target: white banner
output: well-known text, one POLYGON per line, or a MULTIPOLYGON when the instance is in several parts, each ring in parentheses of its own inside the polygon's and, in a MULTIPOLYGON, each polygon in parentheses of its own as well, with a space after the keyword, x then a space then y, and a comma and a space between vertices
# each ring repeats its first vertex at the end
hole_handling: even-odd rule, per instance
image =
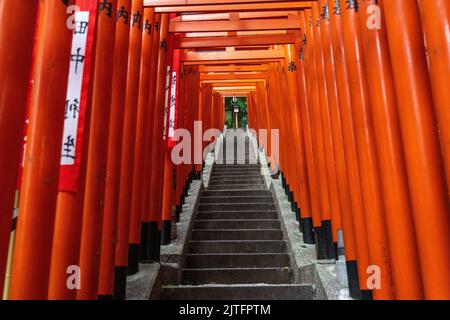
POLYGON ((90 11, 79 11, 75 13, 75 26, 73 34, 69 73, 65 110, 65 118, 62 145, 61 165, 75 165, 78 127, 80 113, 81 97, 86 51, 86 47, 88 36, 88 30, 90 11))

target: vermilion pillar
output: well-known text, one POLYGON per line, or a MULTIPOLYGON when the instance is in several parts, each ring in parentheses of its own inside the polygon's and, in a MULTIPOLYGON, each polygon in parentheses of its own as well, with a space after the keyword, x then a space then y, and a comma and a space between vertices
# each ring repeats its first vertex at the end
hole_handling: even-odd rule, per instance
POLYGON ((161 240, 161 235, 160 224, 162 216, 163 178, 164 152, 163 143, 164 113, 166 93, 168 67, 167 62, 168 37, 169 17, 167 14, 162 14, 161 18, 157 70, 156 87, 154 121, 152 137, 151 182, 150 186, 149 213, 149 240, 151 243, 148 260, 159 261, 159 256, 161 240))
MULTIPOLYGON (((360 18, 363 50, 365 61, 371 61, 366 67, 368 87, 371 104, 371 113, 374 132, 377 145, 377 150, 380 172, 382 177, 381 182, 385 212, 387 234, 389 239, 390 257, 393 273, 394 295, 395 299, 423 299, 421 273, 419 265, 410 198, 401 138, 400 125, 395 98, 395 92, 392 75, 391 60, 386 35, 386 30, 384 22, 384 16, 381 16, 383 26, 379 29, 367 29, 367 17, 363 14, 360 18)), ((362 4, 363 11, 367 11, 377 1, 373 0, 362 4)))
POLYGON ((298 92, 299 70, 299 63, 297 53, 293 44, 288 44, 285 49, 286 54, 285 65, 286 75, 289 91, 293 98, 294 103, 289 106, 291 117, 286 117, 292 119, 292 134, 294 138, 293 142, 297 149, 297 157, 298 161, 293 162, 297 164, 299 188, 299 205, 301 210, 299 219, 311 218, 311 207, 310 192, 307 174, 307 162, 303 137, 305 129, 301 121, 300 110, 300 93, 298 92))
POLYGON ((176 92, 172 92, 172 90, 176 90, 177 76, 179 69, 179 53, 177 50, 177 56, 174 55, 174 34, 170 34, 168 37, 166 63, 168 67, 167 71, 171 73, 166 78, 166 84, 164 96, 164 115, 162 152, 164 152, 163 167, 164 167, 163 180, 162 182, 163 186, 161 221, 161 244, 166 245, 170 244, 172 235, 172 203, 174 190, 174 167, 171 158, 171 145, 169 135, 171 123, 171 115, 172 108, 176 109, 176 92), (173 102, 171 95, 174 94, 173 102), (175 86, 172 84, 175 80, 175 86))
POLYGON ((126 281, 128 261, 129 227, 130 223, 131 197, 134 160, 138 99, 139 89, 142 37, 142 27, 143 3, 139 0, 132 0, 132 4, 130 14, 130 41, 128 53, 128 64, 123 131, 119 197, 117 238, 115 264, 116 268, 115 275, 115 282, 114 299, 125 299, 126 289, 126 281))
POLYGON ((449 1, 443 0, 428 1, 424 0, 419 0, 419 6, 422 24, 425 35, 429 58, 430 66, 430 75, 434 102, 439 128, 447 179, 447 186, 450 191, 450 93, 449 87, 450 79, 450 42, 449 38, 450 18, 450 5, 449 1))
POLYGON ((145 149, 150 139, 146 135, 146 128, 150 125, 151 119, 147 114, 154 110, 149 105, 149 85, 151 73, 156 71, 154 66, 151 64, 152 60, 152 56, 154 12, 153 8, 144 8, 141 58, 140 78, 136 130, 135 151, 132 186, 131 212, 129 242, 128 274, 134 274, 138 272, 139 268, 139 249, 141 237, 141 224, 143 216, 143 199, 144 195, 143 190, 144 181, 143 177, 144 167, 149 164, 145 162, 145 149))
MULTIPOLYGON (((84 133, 81 137, 83 141, 78 140, 76 149, 77 155, 81 154, 81 162, 79 170, 79 179, 75 188, 70 190, 61 185, 61 181, 68 178, 65 174, 65 169, 62 165, 60 173, 60 189, 58 194, 57 203, 50 275, 48 299, 55 300, 74 300, 78 292, 76 288, 72 288, 67 285, 68 277, 74 275, 70 267, 79 265, 81 232, 82 228, 84 196, 85 194, 86 169, 88 161, 88 148, 83 146, 88 144, 89 135, 90 121, 95 122, 99 115, 92 112, 93 118, 90 120, 91 110, 91 101, 92 94, 89 83, 84 85, 81 94, 81 101, 85 100, 84 110, 80 106, 78 124, 78 128, 83 128, 84 133)), ((93 42, 95 38, 97 15, 97 4, 85 2, 81 3, 77 2, 83 12, 90 11, 87 33, 86 58, 84 62, 84 72, 83 77, 89 80, 91 73, 91 61, 93 42)), ((84 278, 79 279, 81 282, 84 278)))
POLYGON ((106 173, 106 185, 105 190, 101 248, 98 291, 99 299, 112 299, 114 284, 114 270, 116 235, 117 230, 118 198, 120 182, 120 173, 124 111, 128 60, 127 60, 129 44, 130 30, 130 22, 128 17, 131 7, 131 0, 118 0, 117 13, 111 15, 116 18, 116 32, 114 46, 114 57, 112 65, 113 70, 112 79, 112 86, 109 130, 108 147, 108 151, 106 173))
POLYGON ((369 257, 364 210, 361 193, 360 174, 357 154, 355 132, 355 126, 352 115, 351 88, 347 71, 346 50, 343 40, 342 21, 340 2, 336 0, 329 3, 329 8, 331 31, 331 38, 336 69, 336 77, 339 100, 339 111, 342 123, 342 130, 344 146, 344 151, 347 168, 347 173, 349 184, 349 191, 355 240, 357 261, 346 260, 347 271, 350 276, 349 281, 350 294, 355 298, 361 298, 361 293, 357 288, 363 289, 363 297, 367 291, 366 270, 370 263, 369 257))
POLYGON ((322 229, 326 244, 327 258, 332 259, 337 259, 337 230, 342 230, 341 216, 337 182, 336 167, 334 149, 336 148, 331 127, 330 108, 336 108, 336 104, 333 96, 330 97, 331 89, 327 87, 332 85, 331 76, 332 70, 325 65, 324 50, 322 40, 321 20, 323 15, 319 15, 318 3, 312 6, 312 15, 314 27, 313 30, 313 38, 315 49, 315 58, 319 92, 320 112, 320 117, 322 124, 323 137, 326 167, 326 176, 328 188, 330 204, 329 212, 323 214, 327 217, 322 222, 322 229))
POLYGON ((450 274, 448 270, 450 259, 450 208, 442 158, 440 150, 439 138, 425 53, 421 24, 417 22, 420 18, 417 2, 399 0, 384 2, 384 11, 393 70, 397 104, 400 117, 400 121, 411 199, 413 206, 413 214, 425 295, 426 299, 450 299, 450 274))
POLYGON ((301 215, 302 223, 303 241, 308 244, 314 244, 315 242, 313 231, 313 213, 316 213, 320 215, 320 206, 317 188, 316 164, 312 140, 310 113, 309 107, 310 103, 308 99, 307 87, 305 75, 305 68, 304 64, 305 54, 303 43, 301 37, 303 33, 297 31, 296 36, 296 46, 299 54, 298 61, 298 83, 300 102, 300 110, 299 114, 302 124, 303 140, 306 160, 307 178, 311 204, 310 207, 311 212, 308 212, 303 209, 301 215))
POLYGON ((4 279, 12 219, 12 215, 20 160, 20 153, 27 102, 30 72, 32 65, 32 54, 34 42, 35 24, 37 13, 38 1, 3 1, 0 5, 0 133, 0 181, 2 181, 0 191, 0 293, 3 292, 4 279), (18 23, 18 21, 26 21, 26 23, 18 23))
POLYGON ((141 236, 140 258, 142 262, 151 262, 151 251, 155 244, 154 237, 152 231, 154 228, 150 220, 150 210, 149 210, 151 194, 150 195, 152 170, 153 142, 153 133, 155 122, 155 105, 156 93, 157 67, 160 43, 159 43, 161 15, 159 14, 155 14, 154 19, 152 37, 152 58, 151 63, 152 67, 152 71, 150 75, 149 85, 148 112, 148 124, 146 131, 145 162, 144 168, 143 201, 143 220, 141 236))
MULTIPOLYGON (((325 259, 327 256, 326 247, 326 239, 322 225, 322 221, 330 222, 331 218, 331 209, 328 184, 327 175, 326 160, 324 138, 321 119, 321 104, 320 95, 324 93, 319 92, 320 87, 317 75, 319 72, 317 60, 318 55, 317 51, 319 50, 315 45, 313 12, 309 9, 305 11, 305 23, 306 35, 307 55, 309 67, 306 71, 310 78, 310 91, 312 130, 315 134, 313 140, 316 152, 317 162, 320 200, 321 208, 320 215, 321 219, 313 219, 318 251, 317 255, 319 259, 325 259)), ((332 240, 328 238, 328 243, 332 240)))
POLYGON ((39 26, 35 51, 34 73, 30 104, 30 121, 28 133, 20 203, 20 217, 18 224, 13 262, 12 282, 10 295, 10 299, 46 299, 47 295, 54 221, 61 146, 61 141, 64 118, 64 108, 70 58, 70 51, 72 30, 66 29, 67 7, 62 1, 46 1, 40 3, 39 26))
POLYGON ((81 286, 76 298, 84 300, 95 300, 98 296, 98 292, 100 257, 98 253, 101 249, 104 209, 104 200, 106 180, 109 131, 111 104, 111 94, 113 74, 114 55, 110 53, 114 51, 116 21, 114 14, 117 10, 117 1, 111 1, 111 8, 99 6, 96 42, 96 51, 93 75, 90 132, 89 140, 87 149, 88 157, 83 215, 83 221, 80 250, 81 286))
MULTIPOLYGON (((341 255, 345 254, 346 264, 352 263, 356 263, 356 254, 354 228, 353 219, 350 202, 349 185, 342 130, 342 124, 339 106, 340 101, 339 99, 338 86, 336 78, 336 65, 333 53, 334 46, 331 40, 331 30, 330 13, 334 13, 334 8, 329 9, 327 1, 323 0, 319 2, 319 8, 322 13, 320 25, 324 59, 325 74, 326 78, 332 136, 336 167, 336 174, 340 207, 340 211, 342 228, 342 235, 338 234, 338 237, 342 236, 344 243, 344 253, 340 252, 337 254, 341 255)), ((359 290, 358 286, 357 275, 351 268, 347 268, 348 281, 351 294, 355 296, 355 291, 359 290)), ((334 229, 339 230, 339 220, 334 225, 334 229)))
MULTIPOLYGON (((377 157, 377 152, 373 132, 373 126, 370 111, 371 106, 367 86, 366 73, 364 67, 365 61, 361 59, 362 54, 361 33, 359 27, 359 9, 355 6, 349 6, 341 1, 344 43, 346 48, 346 56, 349 81, 351 85, 350 90, 353 117, 360 172, 360 179, 363 200, 370 261, 371 265, 375 265, 380 279, 380 286, 372 286, 374 299, 393 299, 391 271, 389 257, 390 256, 385 223, 383 200, 381 194, 380 178, 377 157)), ((366 275, 366 280, 373 273, 369 270, 362 270, 366 275)))

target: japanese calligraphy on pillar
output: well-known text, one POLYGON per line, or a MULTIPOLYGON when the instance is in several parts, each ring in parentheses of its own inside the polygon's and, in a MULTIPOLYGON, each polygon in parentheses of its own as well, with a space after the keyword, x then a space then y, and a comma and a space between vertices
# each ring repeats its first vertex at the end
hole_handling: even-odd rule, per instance
POLYGON ((64 126, 61 147, 59 191, 74 192, 78 191, 78 184, 82 154, 83 143, 90 74, 90 66, 94 39, 96 14, 97 6, 92 6, 84 10, 75 12, 75 23, 73 34, 69 68, 67 92, 66 96, 65 109, 64 126))
POLYGON ((166 140, 167 132, 167 125, 168 113, 169 95, 171 86, 170 82, 171 74, 171 67, 169 64, 166 68, 166 81, 165 92, 165 96, 164 103, 165 101, 164 110, 164 117, 163 136, 163 140, 166 140))
POLYGON ((173 138, 175 134, 175 115, 176 105, 177 81, 178 81, 177 72, 174 70, 172 73, 171 87, 170 102, 169 116, 168 131, 168 136, 169 138, 173 138))

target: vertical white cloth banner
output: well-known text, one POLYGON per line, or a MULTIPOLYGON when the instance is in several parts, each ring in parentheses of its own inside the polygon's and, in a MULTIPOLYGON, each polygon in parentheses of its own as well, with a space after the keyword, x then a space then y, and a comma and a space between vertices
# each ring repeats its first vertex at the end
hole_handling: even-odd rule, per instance
POLYGON ((174 138, 175 134, 175 117, 176 109, 177 79, 177 72, 175 71, 173 72, 172 73, 171 92, 170 103, 169 120, 168 137, 170 138, 174 138))
POLYGON ((163 138, 164 142, 166 139, 167 131, 167 127, 168 109, 170 88, 171 86, 170 84, 171 66, 167 66, 166 73, 166 77, 165 96, 164 115, 163 138))
POLYGON ((68 83, 65 110, 65 118, 62 145, 61 160, 60 165, 65 166, 75 165, 78 127, 80 112, 81 97, 84 69, 84 64, 88 34, 88 30, 90 11, 79 11, 75 13, 75 28, 73 34, 70 63, 68 83))

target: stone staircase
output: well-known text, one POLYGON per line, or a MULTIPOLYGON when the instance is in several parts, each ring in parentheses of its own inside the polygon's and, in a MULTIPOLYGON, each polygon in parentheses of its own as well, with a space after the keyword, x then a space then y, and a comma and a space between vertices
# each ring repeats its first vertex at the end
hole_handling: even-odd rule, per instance
POLYGON ((237 147, 237 140, 228 131, 219 158, 219 163, 214 165, 208 189, 201 194, 182 273, 182 286, 166 286, 162 288, 162 299, 183 300, 224 300, 300 300, 313 298, 312 286, 296 284, 289 256, 272 194, 266 187, 255 157, 249 149, 249 138, 245 137, 245 143, 237 147), (222 156, 226 156, 227 161, 220 161, 222 156), (230 164, 230 156, 234 156, 230 164))

